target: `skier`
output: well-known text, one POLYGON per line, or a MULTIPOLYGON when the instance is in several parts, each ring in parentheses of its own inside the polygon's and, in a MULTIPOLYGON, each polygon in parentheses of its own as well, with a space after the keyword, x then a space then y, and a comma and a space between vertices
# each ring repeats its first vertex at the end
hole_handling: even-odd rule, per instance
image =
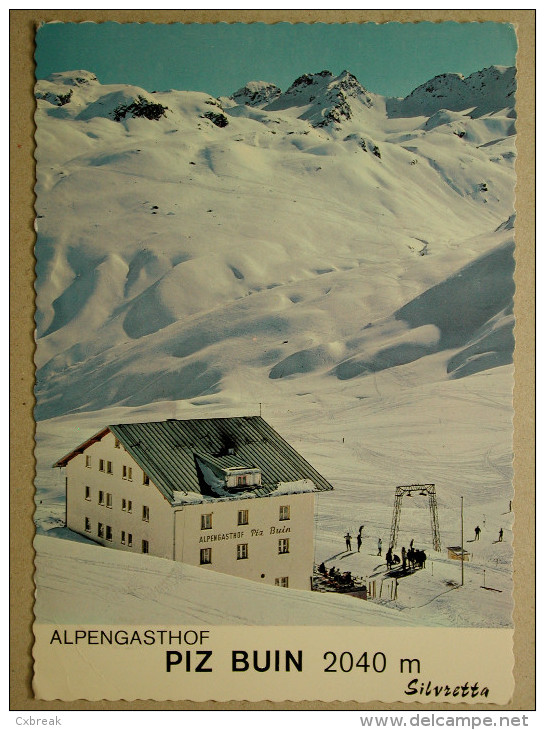
POLYGON ((378 556, 381 556, 382 552, 382 540, 379 536, 378 541, 378 556))
POLYGON ((347 551, 351 551, 351 536, 349 532, 347 532, 345 536, 346 546, 347 551))
POLYGON ((357 538, 357 551, 360 552, 360 549, 362 544, 362 540, 361 533, 358 533, 357 538))
POLYGON ((476 526, 475 529, 475 538, 474 538, 476 541, 480 539, 480 535, 481 529, 479 526, 476 526))
POLYGON ((503 540, 503 528, 500 528, 499 535, 499 542, 502 542, 503 540))

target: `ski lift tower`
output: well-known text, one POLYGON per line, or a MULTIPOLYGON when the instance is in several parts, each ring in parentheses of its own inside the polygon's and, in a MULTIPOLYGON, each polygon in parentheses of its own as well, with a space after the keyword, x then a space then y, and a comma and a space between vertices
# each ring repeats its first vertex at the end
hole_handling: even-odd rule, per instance
POLYGON ((412 485, 398 486, 396 487, 389 546, 392 550, 396 547, 403 496, 406 495, 410 496, 414 493, 424 496, 428 496, 430 512, 433 546, 436 551, 440 551, 441 549, 437 506, 435 484, 414 484, 412 485))

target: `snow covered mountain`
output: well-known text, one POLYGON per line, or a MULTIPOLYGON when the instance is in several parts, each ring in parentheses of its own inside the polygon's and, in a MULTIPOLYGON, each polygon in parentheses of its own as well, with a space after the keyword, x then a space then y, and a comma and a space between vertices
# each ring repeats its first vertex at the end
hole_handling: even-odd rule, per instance
POLYGON ((441 109, 456 111, 468 110, 471 106, 470 116, 474 118, 503 109, 514 109, 516 85, 515 67, 492 66, 474 73, 466 78, 459 74, 448 73, 439 75, 414 90, 403 100, 389 100, 389 111, 392 115, 409 117, 423 115, 430 116, 441 109))
POLYGON ((254 403, 360 386, 365 377, 386 369, 403 381, 406 366, 416 363, 410 377, 441 381, 477 373, 511 362, 514 183, 514 69, 491 67, 466 78, 451 73, 436 77, 403 99, 388 99, 367 91, 350 72, 303 74, 283 93, 276 85, 256 80, 221 100, 202 93, 171 90, 152 92, 126 85, 103 85, 88 71, 60 72, 36 84, 37 232, 37 419, 78 411, 179 400, 195 405, 254 403))

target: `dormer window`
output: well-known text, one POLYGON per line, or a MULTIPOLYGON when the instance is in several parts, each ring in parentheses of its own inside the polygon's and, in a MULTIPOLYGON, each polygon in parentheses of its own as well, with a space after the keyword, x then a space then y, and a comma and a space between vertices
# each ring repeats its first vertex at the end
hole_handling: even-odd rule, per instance
POLYGON ((241 475, 236 477, 236 485, 239 486, 243 486, 247 485, 247 475, 241 475))

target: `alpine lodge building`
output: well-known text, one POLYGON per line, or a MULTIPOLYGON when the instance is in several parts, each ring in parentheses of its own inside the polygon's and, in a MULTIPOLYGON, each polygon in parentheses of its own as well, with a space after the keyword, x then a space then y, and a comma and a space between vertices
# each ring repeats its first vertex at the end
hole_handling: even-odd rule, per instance
POLYGON ((69 529, 103 546, 165 558, 268 584, 310 590, 314 559, 314 494, 334 488, 260 416, 181 420, 111 425, 104 428, 53 465, 65 470, 66 524, 69 529))

